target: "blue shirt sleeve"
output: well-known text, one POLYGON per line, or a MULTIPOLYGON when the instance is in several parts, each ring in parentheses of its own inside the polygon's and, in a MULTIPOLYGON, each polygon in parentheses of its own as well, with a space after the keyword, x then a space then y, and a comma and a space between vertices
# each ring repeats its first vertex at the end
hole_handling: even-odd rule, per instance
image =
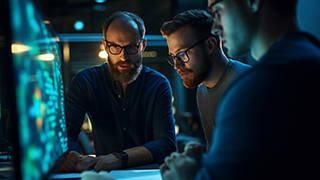
POLYGON ((175 127, 172 109, 172 94, 171 87, 167 79, 164 79, 159 86, 160 87, 156 93, 156 99, 153 118, 154 140, 143 145, 145 147, 151 152, 153 156, 156 163, 160 164, 164 162, 164 158, 172 152, 176 150, 176 140, 175 131, 174 127, 175 127))
POLYGON ((86 107, 87 107, 86 103, 85 98, 86 97, 81 90, 81 84, 77 77, 75 77, 70 86, 66 99, 66 109, 67 109, 66 113, 67 125, 68 139, 69 147, 69 151, 73 150, 77 151, 81 154, 81 148, 79 144, 77 142, 81 127, 82 126, 86 111, 86 107))

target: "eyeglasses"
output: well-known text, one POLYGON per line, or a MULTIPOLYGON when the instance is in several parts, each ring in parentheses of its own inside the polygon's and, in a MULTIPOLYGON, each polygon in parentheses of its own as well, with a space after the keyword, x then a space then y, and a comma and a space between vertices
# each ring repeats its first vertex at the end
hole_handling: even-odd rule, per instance
POLYGON ((182 51, 178 53, 176 54, 178 55, 174 56, 170 55, 170 56, 166 58, 166 60, 170 65, 174 67, 175 63, 174 64, 174 59, 177 58, 180 62, 185 63, 187 63, 190 59, 188 55, 187 54, 188 51, 200 43, 210 37, 207 37, 203 39, 198 42, 185 50, 186 51, 182 51))
POLYGON ((113 44, 110 42, 108 42, 105 38, 104 40, 106 41, 107 45, 108 48, 110 53, 114 55, 117 55, 121 53, 123 48, 124 50, 125 48, 125 52, 130 55, 133 55, 137 53, 140 45, 141 41, 145 39, 144 38, 142 39, 135 45, 120 46, 120 45, 113 44), (110 43, 110 45, 107 44, 110 43))
POLYGON ((221 9, 219 8, 214 8, 214 7, 216 4, 221 2, 222 1, 224 0, 218 0, 216 1, 211 4, 210 5, 207 10, 211 15, 214 20, 218 19, 219 18, 221 9))

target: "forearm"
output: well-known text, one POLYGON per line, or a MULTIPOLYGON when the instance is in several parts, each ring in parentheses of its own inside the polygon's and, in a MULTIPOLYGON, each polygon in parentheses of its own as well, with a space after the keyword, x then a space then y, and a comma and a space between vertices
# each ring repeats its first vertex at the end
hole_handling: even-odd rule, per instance
POLYGON ((147 148, 142 146, 137 146, 139 147, 135 147, 128 149, 124 150, 128 155, 129 156, 128 161, 128 165, 126 166, 136 166, 146 164, 153 163, 154 161, 153 155, 151 153, 147 148))

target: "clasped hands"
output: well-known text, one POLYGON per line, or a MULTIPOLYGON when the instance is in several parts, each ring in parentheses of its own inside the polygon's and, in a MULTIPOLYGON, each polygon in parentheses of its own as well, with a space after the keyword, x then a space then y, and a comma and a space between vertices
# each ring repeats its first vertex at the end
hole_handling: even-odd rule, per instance
POLYGON ((75 151, 70 151, 68 155, 67 156, 66 160, 62 166, 61 165, 60 171, 68 173, 73 172, 82 172, 86 170, 102 171, 103 170, 108 171, 114 169, 119 169, 121 166, 121 160, 117 158, 112 154, 104 155, 98 157, 94 157, 89 155, 87 156, 83 156, 79 153, 75 151))
POLYGON ((163 179, 164 180, 192 180, 194 179, 197 172, 200 168, 201 164, 202 154, 201 144, 194 142, 189 142, 185 147, 185 149, 183 153, 179 153, 175 152, 171 153, 171 155, 166 157, 163 164, 160 167, 160 172, 163 179))

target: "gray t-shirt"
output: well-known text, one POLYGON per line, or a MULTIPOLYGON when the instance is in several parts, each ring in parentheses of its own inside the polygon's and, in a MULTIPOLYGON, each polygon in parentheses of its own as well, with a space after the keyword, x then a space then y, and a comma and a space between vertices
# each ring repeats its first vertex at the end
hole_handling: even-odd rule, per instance
POLYGON ((203 84, 200 85, 197 90, 197 103, 200 114, 201 119, 205 137, 207 142, 207 150, 209 149, 212 138, 212 133, 216 123, 216 113, 219 102, 224 91, 233 81, 249 69, 252 67, 248 65, 240 62, 239 61, 229 60, 223 73, 221 77, 215 86, 211 88, 208 88, 203 84))

